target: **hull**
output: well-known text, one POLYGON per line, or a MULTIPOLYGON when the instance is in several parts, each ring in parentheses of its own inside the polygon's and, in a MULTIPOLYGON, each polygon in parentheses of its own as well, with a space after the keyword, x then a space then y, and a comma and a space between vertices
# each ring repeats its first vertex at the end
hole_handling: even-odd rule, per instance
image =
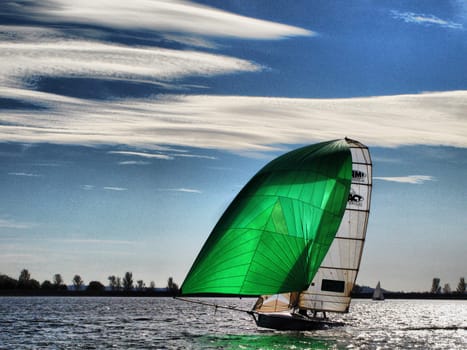
POLYGON ((295 330, 299 331, 316 330, 327 329, 332 327, 343 326, 344 324, 340 322, 331 322, 324 319, 306 317, 294 314, 274 314, 254 313, 253 317, 258 327, 280 330, 295 330))

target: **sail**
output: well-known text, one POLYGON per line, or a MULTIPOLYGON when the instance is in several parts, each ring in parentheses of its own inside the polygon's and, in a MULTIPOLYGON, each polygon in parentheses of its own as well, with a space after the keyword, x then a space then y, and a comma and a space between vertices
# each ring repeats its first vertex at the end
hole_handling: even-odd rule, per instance
POLYGON ((363 247, 365 239, 370 207, 372 184, 372 165, 370 155, 367 147, 358 142, 347 139, 352 155, 352 182, 345 212, 341 224, 334 240, 322 264, 308 289, 300 294, 299 307, 305 309, 317 311, 348 312, 351 299, 351 292, 355 284, 360 265, 363 247))
POLYGON ((273 294, 307 289, 329 248, 339 227, 344 211, 351 184, 352 172, 351 152, 348 143, 344 140, 336 140, 304 147, 285 154, 270 162, 251 179, 228 207, 214 228, 200 252, 183 283, 181 289, 183 295, 212 293, 242 295, 273 294))
POLYGON ((375 300, 384 300, 384 295, 382 291, 380 281, 378 281, 377 285, 373 293, 372 299, 375 300))
POLYGON ((285 293, 270 295, 264 295, 259 297, 254 305, 253 310, 260 312, 267 313, 277 312, 292 311, 295 305, 297 305, 299 296, 299 292, 292 292, 290 293, 285 293))

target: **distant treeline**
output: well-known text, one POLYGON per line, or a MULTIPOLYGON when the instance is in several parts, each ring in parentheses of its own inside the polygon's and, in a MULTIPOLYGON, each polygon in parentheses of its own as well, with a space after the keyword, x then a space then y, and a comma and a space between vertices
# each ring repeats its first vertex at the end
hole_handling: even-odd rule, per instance
MULTIPOLYGON (((447 294, 440 293, 422 292, 384 292, 384 298, 387 299, 456 299, 467 300, 467 293, 457 293, 455 292, 447 294)), ((352 292, 351 297, 357 299, 371 299, 374 293, 358 293, 352 292)))
POLYGON ((0 295, 21 296, 174 296, 179 294, 179 290, 178 285, 174 282, 172 277, 169 277, 166 286, 162 288, 156 288, 155 283, 151 281, 149 287, 141 280, 133 281, 133 276, 131 272, 126 272, 123 278, 113 275, 108 277, 108 285, 106 286, 99 281, 91 281, 86 285, 79 274, 73 277, 71 286, 67 286, 64 282, 61 274, 55 274, 52 281, 46 280, 41 283, 31 277, 30 273, 27 269, 23 269, 20 273, 18 279, 13 278, 4 274, 0 274, 0 295))
MULTIPOLYGON (((461 277, 456 289, 452 291, 449 284, 445 284, 443 289, 440 286, 440 279, 434 277, 430 291, 424 292, 395 292, 383 290, 384 298, 389 299, 467 299, 465 278, 461 277)), ((366 286, 355 285, 351 293, 352 298, 372 298, 374 289, 366 286)))
MULTIPOLYGON (((155 284, 152 280, 148 286, 141 280, 134 281, 132 272, 126 272, 122 278, 114 275, 108 276, 108 284, 105 285, 99 281, 91 281, 86 285, 80 275, 75 275, 72 280, 72 285, 67 286, 60 274, 54 274, 52 281, 46 280, 41 283, 31 277, 30 273, 27 269, 23 269, 20 273, 18 279, 13 278, 4 274, 0 274, 0 295, 17 296, 148 296, 152 297, 165 296, 175 296, 180 294, 178 285, 174 281, 172 277, 168 278, 166 286, 156 288, 155 284)), ((439 286, 440 281, 439 278, 434 278, 432 287, 430 292, 394 292, 383 290, 386 299, 467 299, 465 279, 461 278, 455 291, 451 291, 448 284, 442 290, 439 286)), ((352 298, 372 298, 373 291, 370 287, 355 285, 352 291, 352 298)), ((210 296, 226 296, 213 294, 210 296)))

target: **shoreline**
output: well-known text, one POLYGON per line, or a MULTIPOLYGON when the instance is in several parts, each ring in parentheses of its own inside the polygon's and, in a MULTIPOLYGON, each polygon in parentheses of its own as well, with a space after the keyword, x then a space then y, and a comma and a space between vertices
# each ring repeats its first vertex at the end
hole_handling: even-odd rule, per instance
MULTIPOLYGON (((12 289, 8 290, 0 290, 0 297, 4 296, 7 297, 50 297, 174 297, 179 296, 179 293, 175 291, 156 291, 150 290, 134 291, 86 291, 64 290, 33 290, 12 289)), ((454 293, 450 294, 440 294, 413 292, 409 292, 405 293, 401 292, 385 292, 384 295, 385 299, 418 299, 422 300, 426 299, 439 300, 467 300, 467 294, 458 294, 454 293)), ((372 293, 356 293, 352 294, 352 299, 372 299, 372 293)), ((195 297, 216 297, 224 298, 239 297, 237 296, 226 295, 220 294, 211 294, 206 296, 192 296, 195 297)), ((243 296, 246 298, 256 297, 254 296, 243 296)))

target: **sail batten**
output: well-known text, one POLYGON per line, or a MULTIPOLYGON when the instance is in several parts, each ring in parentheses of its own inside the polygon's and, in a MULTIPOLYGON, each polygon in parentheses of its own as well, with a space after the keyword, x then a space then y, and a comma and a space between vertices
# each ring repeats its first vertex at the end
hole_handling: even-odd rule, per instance
POLYGON ((253 177, 237 196, 217 223, 194 263, 182 286, 182 294, 218 293, 223 294, 251 295, 270 294, 303 290, 309 285, 324 258, 335 236, 344 213, 352 179, 352 161, 351 150, 346 140, 336 140, 300 148, 277 158, 269 163, 253 177))

